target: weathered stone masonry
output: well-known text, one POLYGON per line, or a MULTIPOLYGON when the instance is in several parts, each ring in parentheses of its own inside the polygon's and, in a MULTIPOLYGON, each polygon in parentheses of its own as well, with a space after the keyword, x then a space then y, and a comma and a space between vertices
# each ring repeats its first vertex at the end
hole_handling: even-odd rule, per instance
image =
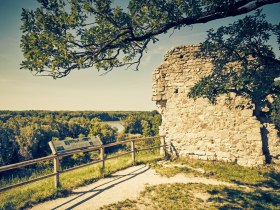
POLYGON ((153 100, 157 102, 158 107, 163 119, 160 129, 160 135, 166 135, 166 143, 172 143, 174 151, 180 156, 188 156, 192 158, 206 160, 219 160, 233 162, 242 165, 249 166, 262 165, 265 161, 265 157, 263 150, 271 157, 276 160, 280 153, 280 143, 274 126, 270 124, 261 124, 253 114, 253 108, 238 109, 237 105, 243 104, 252 106, 251 101, 233 94, 223 95, 218 98, 216 105, 210 104, 207 99, 201 98, 195 100, 188 97, 187 95, 191 88, 203 77, 210 73, 212 66, 211 62, 203 58, 195 58, 195 54, 199 51, 199 45, 192 45, 174 48, 166 54, 162 65, 154 71, 153 78, 153 100), (265 137, 261 135, 261 131, 265 130, 265 137))

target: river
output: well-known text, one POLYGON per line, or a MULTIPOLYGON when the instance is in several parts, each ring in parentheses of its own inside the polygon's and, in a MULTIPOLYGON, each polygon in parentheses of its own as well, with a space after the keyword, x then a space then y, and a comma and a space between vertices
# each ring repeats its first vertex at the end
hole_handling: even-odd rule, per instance
POLYGON ((118 132, 119 133, 123 131, 124 129, 124 127, 121 123, 121 121, 103 121, 108 124, 112 127, 117 128, 118 132))

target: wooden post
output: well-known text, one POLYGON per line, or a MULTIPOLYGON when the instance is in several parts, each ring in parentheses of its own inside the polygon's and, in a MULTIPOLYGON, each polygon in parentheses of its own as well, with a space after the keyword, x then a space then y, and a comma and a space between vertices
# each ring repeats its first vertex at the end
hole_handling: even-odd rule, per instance
POLYGON ((55 188, 59 188, 61 186, 60 183, 59 179, 60 165, 59 158, 57 155, 54 159, 54 173, 56 173, 54 181, 55 187, 55 188))
POLYGON ((131 147, 132 155, 133 166, 135 163, 135 151, 136 153, 135 148, 135 143, 132 139, 131 143, 131 147))
POLYGON ((102 147, 100 149, 100 159, 102 160, 101 165, 102 163, 101 167, 101 171, 103 172, 105 168, 105 158, 104 160, 105 149, 106 148, 102 147))
POLYGON ((166 158, 167 152, 166 151, 165 136, 161 137, 161 144, 162 148, 161 148, 160 152, 164 157, 165 158, 166 158))

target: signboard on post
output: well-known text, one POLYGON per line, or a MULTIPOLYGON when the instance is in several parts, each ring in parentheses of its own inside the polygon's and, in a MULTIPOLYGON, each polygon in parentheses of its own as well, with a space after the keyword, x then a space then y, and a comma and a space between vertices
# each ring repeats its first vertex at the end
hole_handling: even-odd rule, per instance
POLYGON ((53 154, 63 153, 69 151, 86 148, 90 147, 101 146, 102 144, 102 142, 99 137, 95 136, 91 136, 93 137, 88 137, 73 139, 66 140, 52 141, 49 142, 49 145, 51 149, 53 154))

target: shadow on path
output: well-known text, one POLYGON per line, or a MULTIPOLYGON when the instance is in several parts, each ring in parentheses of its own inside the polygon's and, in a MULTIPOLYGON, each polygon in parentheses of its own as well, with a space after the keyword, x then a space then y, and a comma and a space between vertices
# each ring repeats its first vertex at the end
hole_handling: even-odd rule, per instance
POLYGON ((114 175, 110 177, 118 177, 114 179, 100 185, 96 186, 95 187, 91 189, 86 191, 73 193, 74 194, 78 194, 76 197, 60 205, 53 208, 51 209, 54 210, 55 210, 87 194, 88 193, 96 192, 95 194, 84 199, 78 202, 67 208, 65 209, 68 210, 72 209, 82 204, 100 194, 105 191, 110 189, 116 186, 117 185, 127 181, 139 175, 144 173, 150 169, 150 167, 143 166, 143 167, 124 175, 114 175), (111 183, 113 183, 108 186, 101 189, 96 189, 98 188, 108 184, 111 183), (128 177, 122 180, 118 180, 123 178, 126 177, 128 177), (145 168, 147 168, 145 170, 141 170, 145 168))

